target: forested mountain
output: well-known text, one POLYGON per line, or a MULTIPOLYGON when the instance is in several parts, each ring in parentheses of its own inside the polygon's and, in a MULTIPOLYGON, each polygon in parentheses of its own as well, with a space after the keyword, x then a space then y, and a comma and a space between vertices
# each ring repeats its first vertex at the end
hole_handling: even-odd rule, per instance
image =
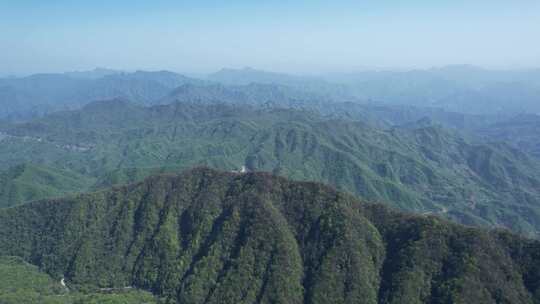
POLYGON ((431 216, 410 215, 394 212, 381 205, 364 203, 349 195, 337 192, 321 184, 293 182, 264 173, 222 173, 207 169, 197 169, 175 176, 156 176, 139 183, 104 191, 48 201, 42 201, 0 211, 0 255, 19 256, 40 267, 56 280, 64 277, 69 288, 102 288, 134 286, 181 303, 538 303, 540 299, 540 243, 515 236, 505 232, 492 232, 460 226, 431 216))
POLYGON ((475 142, 502 142, 510 145, 532 156, 540 157, 540 116, 535 114, 521 114, 515 115, 510 113, 494 115, 486 115, 466 114, 457 112, 447 111, 441 108, 400 105, 359 104, 354 102, 342 103, 337 102, 330 104, 321 103, 317 104, 297 104, 296 108, 312 109, 338 119, 360 120, 381 128, 387 128, 412 123, 416 121, 428 119, 447 128, 459 131, 459 133, 475 142))
MULTIPOLYGON (((407 210, 425 213, 436 213, 457 221, 468 224, 507 227, 524 234, 538 236, 540 229, 540 169, 536 160, 505 144, 479 144, 470 142, 454 132, 428 121, 387 128, 377 128, 359 121, 327 118, 312 111, 272 108, 264 109, 242 105, 179 103, 149 107, 138 106, 123 99, 90 103, 81 110, 57 113, 31 122, 2 126, 3 138, 0 148, 1 168, 7 170, 21 164, 31 163, 61 172, 70 172, 72 181, 86 185, 80 190, 95 189, 120 183, 136 181, 156 172, 169 172, 201 165, 227 170, 237 170, 244 165, 250 170, 271 172, 299 180, 312 180, 325 182, 369 200, 382 202, 407 210)), ((1 201, 2 207, 21 203, 36 196, 9 194, 18 199, 1 201)), ((73 189, 70 185, 57 188, 52 193, 73 189)), ((33 192, 29 189, 10 187, 24 193, 33 192)))
POLYGON ((123 1, 0 1, 0 304, 540 304, 540 42, 540 1, 411 1, 407 6, 389 1, 123 1))
POLYGON ((14 166, 3 172, 0 172, 0 206, 39 199, 46 197, 59 197, 72 192, 80 192, 86 190, 89 184, 95 182, 92 178, 67 170, 58 169, 58 168, 27 163, 14 166))
POLYGON ((36 303, 53 304, 101 304, 105 303, 110 304, 149 304, 158 303, 158 300, 148 292, 137 291, 131 288, 127 289, 111 290, 76 291, 70 290, 67 286, 63 286, 60 280, 55 280, 45 273, 40 270, 37 266, 29 264, 20 257, 0 256, 0 303, 5 304, 32 304, 36 303))
POLYGON ((384 128, 413 122, 427 117, 444 126, 460 130, 465 134, 493 141, 502 141, 509 143, 527 153, 538 155, 538 141, 534 125, 534 113, 539 112, 537 108, 540 84, 540 74, 537 70, 509 71, 490 71, 467 66, 457 66, 437 69, 403 72, 370 72, 314 77, 295 76, 256 70, 248 68, 240 70, 226 69, 210 75, 205 81, 166 71, 152 72, 139 71, 131 73, 104 69, 58 74, 38 74, 21 78, 0 78, 0 121, 29 121, 60 110, 78 109, 95 100, 106 100, 120 97, 144 105, 168 104, 178 102, 248 104, 264 108, 283 107, 317 111, 327 116, 339 119, 360 120, 375 126, 384 128), (524 132, 516 135, 517 129, 524 132), (521 118, 530 117, 522 122, 521 118))

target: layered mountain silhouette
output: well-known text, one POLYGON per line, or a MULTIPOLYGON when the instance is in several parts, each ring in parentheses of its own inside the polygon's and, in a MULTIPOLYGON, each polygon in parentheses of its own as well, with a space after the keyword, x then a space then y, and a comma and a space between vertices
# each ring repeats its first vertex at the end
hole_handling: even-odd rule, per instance
POLYGON ((316 106, 320 101, 329 106, 335 102, 353 102, 357 104, 372 103, 376 105, 409 106, 439 108, 447 111, 496 116, 502 115, 540 112, 537 100, 540 95, 540 72, 536 70, 491 71, 469 66, 452 66, 437 69, 404 71, 372 71, 344 74, 335 74, 316 76, 299 76, 263 71, 250 68, 240 69, 227 69, 199 78, 194 78, 167 71, 149 72, 145 71, 125 72, 104 69, 56 74, 37 74, 24 77, 0 78, 0 118, 15 121, 26 120, 60 110, 75 109, 95 100, 123 97, 142 104, 155 104, 170 100, 174 95, 195 98, 221 98, 223 103, 229 101, 240 102, 246 99, 263 105, 269 99, 274 101, 286 91, 286 96, 277 100, 284 104, 300 101, 308 106, 312 100, 316 106), (216 89, 220 95, 216 96, 216 89), (210 91, 205 93, 200 90, 210 91))
POLYGON ((8 78, 0 79, 0 119, 25 120, 40 116, 60 110, 75 109, 95 100, 118 98, 126 98, 138 103, 146 104, 164 97, 172 90, 181 85, 189 83, 202 85, 205 81, 191 78, 175 73, 164 71, 152 72, 140 71, 128 73, 99 69, 94 71, 57 74, 38 74, 20 78, 8 78))

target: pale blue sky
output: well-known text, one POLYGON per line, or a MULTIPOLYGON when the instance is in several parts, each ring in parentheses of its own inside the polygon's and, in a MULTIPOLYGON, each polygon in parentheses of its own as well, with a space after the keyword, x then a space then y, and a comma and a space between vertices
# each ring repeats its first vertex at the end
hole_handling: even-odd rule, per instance
POLYGON ((270 70, 303 73, 349 71, 370 67, 393 68, 419 68, 455 64, 471 64, 488 67, 540 67, 540 0, 471 0, 350 1, 346 0, 324 1, 315 0, 307 1, 216 1, 134 1, 0 0, 0 75, 90 69, 97 66, 129 70, 138 69, 165 69, 192 73, 213 71, 221 68, 250 66, 270 70))

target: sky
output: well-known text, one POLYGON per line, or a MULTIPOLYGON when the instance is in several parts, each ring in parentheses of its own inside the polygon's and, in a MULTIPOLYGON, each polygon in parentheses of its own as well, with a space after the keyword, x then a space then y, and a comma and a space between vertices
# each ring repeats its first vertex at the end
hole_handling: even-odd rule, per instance
POLYGON ((0 0, 0 75, 17 75, 34 73, 85 70, 101 67, 125 70, 169 70, 187 73, 209 73, 225 67, 233 68, 250 67, 281 72, 308 73, 349 72, 365 69, 396 69, 425 68, 456 64, 469 64, 492 68, 540 68, 540 0, 427 0, 391 1, 335 0, 331 1, 311 0, 278 0, 256 1, 240 0, 156 1, 124 0, 109 1, 47 0, 0 0))

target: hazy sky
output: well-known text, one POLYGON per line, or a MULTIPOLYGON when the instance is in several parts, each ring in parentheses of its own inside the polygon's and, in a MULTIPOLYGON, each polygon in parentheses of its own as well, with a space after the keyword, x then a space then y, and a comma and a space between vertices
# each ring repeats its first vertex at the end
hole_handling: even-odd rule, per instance
POLYGON ((0 75, 90 69, 97 66, 131 70, 136 69, 166 69, 183 72, 208 72, 224 67, 241 67, 248 66, 277 71, 302 72, 352 71, 367 67, 427 67, 451 64, 472 64, 490 67, 540 67, 540 0, 423 0, 395 1, 376 0, 290 1, 269 0, 265 1, 207 1, 149 1, 0 0, 0 75))

